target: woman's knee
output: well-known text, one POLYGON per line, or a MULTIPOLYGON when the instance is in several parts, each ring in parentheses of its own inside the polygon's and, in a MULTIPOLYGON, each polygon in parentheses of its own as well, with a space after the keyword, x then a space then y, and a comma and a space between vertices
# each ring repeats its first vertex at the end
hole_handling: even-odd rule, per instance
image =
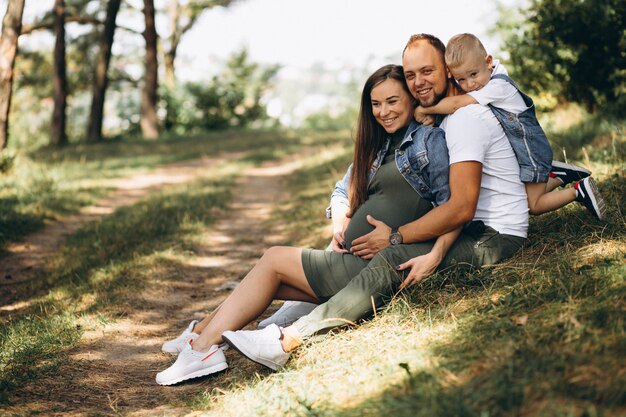
POLYGON ((266 250, 260 260, 261 262, 268 263, 284 262, 294 257, 296 253, 296 248, 284 246, 272 246, 266 250))

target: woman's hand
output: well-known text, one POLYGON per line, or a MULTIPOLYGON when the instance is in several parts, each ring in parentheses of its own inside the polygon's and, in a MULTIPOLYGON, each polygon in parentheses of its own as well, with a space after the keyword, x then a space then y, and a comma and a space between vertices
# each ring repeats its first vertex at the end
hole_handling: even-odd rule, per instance
POLYGON ((380 251, 390 245, 389 238, 391 232, 391 228, 381 221, 377 220, 370 215, 367 215, 366 219, 375 229, 371 232, 356 239, 352 243, 351 252, 355 255, 367 260, 371 259, 380 251))
POLYGON ((409 273, 400 286, 400 289, 414 285, 434 272, 441 262, 442 258, 441 254, 436 251, 432 251, 427 254, 415 257, 395 268, 399 271, 402 271, 411 268, 409 273))
POLYGON ((344 236, 343 234, 343 230, 342 232, 338 232, 333 235, 333 238, 331 244, 332 251, 337 252, 343 253, 347 253, 349 251, 346 249, 344 236))
POLYGON ((331 247, 333 252, 347 253, 348 251, 346 247, 345 237, 344 233, 351 219, 346 217, 343 221, 341 226, 338 230, 334 231, 333 236, 331 243, 331 247))

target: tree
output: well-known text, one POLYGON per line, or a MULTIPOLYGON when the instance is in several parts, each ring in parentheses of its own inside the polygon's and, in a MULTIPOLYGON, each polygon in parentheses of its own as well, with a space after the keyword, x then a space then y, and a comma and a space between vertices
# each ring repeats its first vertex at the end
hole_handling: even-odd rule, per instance
POLYGON ((175 60, 177 55, 177 51, 183 36, 189 30, 190 30, 204 11, 219 6, 228 7, 234 0, 194 0, 181 4, 180 0, 170 0, 168 8, 168 18, 170 26, 170 33, 167 39, 167 45, 164 52, 165 82, 167 87, 172 89, 175 88, 175 60))
POLYGON ((24 5, 24 0, 9 0, 6 13, 3 20, 2 33, 0 39, 0 151, 4 149, 8 142, 8 128, 9 116, 12 92, 13 76, 13 71, 18 48, 18 38, 21 31, 22 20, 24 5))
POLYGON ((65 0, 55 0, 54 10, 55 20, 55 34, 56 38, 54 52, 54 74, 53 78, 54 96, 54 107, 52 119, 52 144, 59 146, 63 145, 67 143, 66 127, 67 88, 65 45, 65 0))
POLYGON ((153 0, 144 0, 145 29, 143 35, 146 45, 144 86, 142 91, 141 108, 141 118, 140 123, 143 136, 147 138, 157 138, 159 134, 158 127, 157 107, 158 71, 157 48, 157 35, 155 27, 155 12, 153 0))
POLYGON ((228 127, 243 127, 267 118, 266 109, 262 101, 263 96, 271 86, 272 79, 279 70, 279 66, 275 65, 265 66, 250 61, 247 48, 233 54, 228 60, 223 72, 208 82, 188 83, 185 89, 190 97, 181 100, 181 108, 179 112, 179 119, 176 124, 187 131, 197 129, 216 129, 228 127))
POLYGON ((522 12, 523 23, 517 29, 510 25, 500 24, 498 29, 505 34, 504 48, 511 53, 511 75, 530 92, 536 94, 547 91, 564 100, 578 102, 592 112, 605 105, 623 108, 623 98, 626 92, 626 30, 626 3, 622 0, 600 0, 592 1, 570 0, 533 0, 530 6, 522 12))
POLYGON ((166 41, 164 47, 164 67, 165 85, 167 93, 166 99, 166 109, 165 128, 169 130, 173 125, 176 118, 175 111, 175 105, 171 102, 175 99, 172 96, 176 88, 175 66, 175 62, 179 46, 184 34, 191 29, 204 11, 220 6, 228 7, 234 0, 191 0, 181 4, 180 0, 169 0, 168 7, 168 17, 170 28, 169 36, 166 37, 166 41))
POLYGON ((92 91, 93 91, 91 110, 88 123, 87 138, 87 142, 97 142, 102 140, 102 130, 104 110, 105 95, 108 82, 108 70, 116 25, 115 21, 119 10, 121 0, 109 0, 107 7, 107 11, 106 18, 100 44, 100 49, 97 61, 95 74, 92 91))

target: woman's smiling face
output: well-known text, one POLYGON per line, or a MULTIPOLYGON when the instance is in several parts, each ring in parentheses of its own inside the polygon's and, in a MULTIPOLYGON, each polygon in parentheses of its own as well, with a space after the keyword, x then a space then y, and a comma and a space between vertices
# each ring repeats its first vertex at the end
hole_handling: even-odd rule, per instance
POLYGON ((384 128, 387 133, 391 134, 395 132, 399 129, 409 124, 413 116, 413 99, 408 94, 400 82, 394 79, 387 79, 382 82, 373 88, 370 94, 373 114, 377 122, 384 128))

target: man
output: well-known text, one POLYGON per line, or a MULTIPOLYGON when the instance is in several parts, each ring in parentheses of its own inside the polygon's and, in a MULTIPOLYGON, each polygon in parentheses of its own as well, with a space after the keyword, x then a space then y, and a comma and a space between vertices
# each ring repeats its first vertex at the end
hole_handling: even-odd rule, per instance
MULTIPOLYGON (((380 221, 372 219, 375 230, 353 242, 351 251, 356 255, 372 259, 369 265, 342 290, 329 300, 284 330, 281 342, 282 350, 289 352, 301 344, 303 337, 318 331, 345 324, 335 318, 354 321, 358 312, 372 313, 372 301, 378 306, 392 294, 390 290, 415 283, 436 269, 453 265, 476 267, 493 264, 511 256, 521 248, 527 235, 528 223, 528 205, 524 185, 519 178, 519 166, 509 142, 498 121, 488 107, 471 104, 444 119, 440 126, 445 130, 450 162, 450 199, 417 220, 402 226, 396 232, 380 221), (442 259, 436 257, 431 240, 463 226, 458 238, 442 259), (355 299, 354 293, 361 294, 360 304, 346 306, 344 300, 355 299), (408 276, 399 278, 393 269, 410 270, 408 276)), ((433 106, 444 97, 460 94, 449 73, 444 60, 445 47, 441 41, 432 35, 421 34, 412 36, 406 46, 402 56, 405 78, 414 97, 423 107, 433 106)), ((242 339, 253 332, 239 331, 242 339)))

